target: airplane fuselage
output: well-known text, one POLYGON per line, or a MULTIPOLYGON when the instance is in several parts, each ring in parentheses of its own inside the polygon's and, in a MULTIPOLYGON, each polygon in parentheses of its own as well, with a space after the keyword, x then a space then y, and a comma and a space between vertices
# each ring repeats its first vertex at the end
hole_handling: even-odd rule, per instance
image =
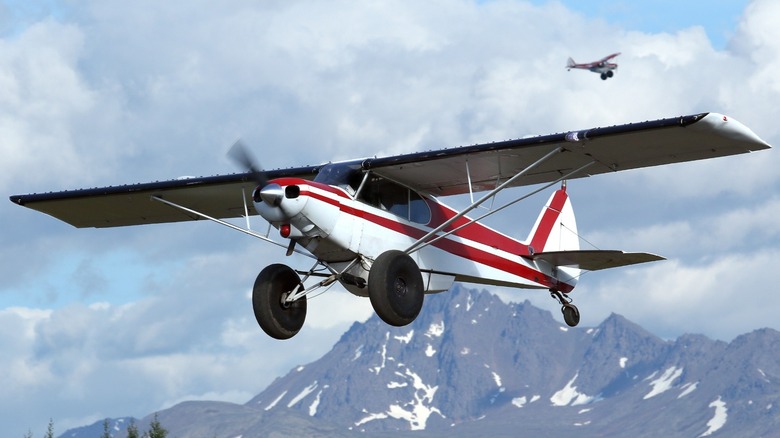
MULTIPOLYGON (((302 179, 286 178, 270 181, 279 186, 285 194, 278 207, 271 207, 265 202, 256 202, 255 207, 260 214, 282 232, 283 236, 293 240, 320 260, 329 263, 337 269, 346 268, 354 258, 359 256, 370 262, 389 249, 405 250, 433 229, 456 215, 456 211, 430 197, 422 196, 410 191, 407 198, 415 201, 388 205, 354 197, 354 193, 345 188, 302 179)), ((498 232, 480 223, 475 222, 410 254, 422 272, 426 293, 445 291, 456 281, 526 288, 554 289, 569 293, 574 287, 579 270, 571 268, 555 268, 544 262, 536 262, 530 259, 532 251, 528 244, 498 232)), ((367 280, 369 267, 364 263, 357 263, 346 271, 352 275, 367 280)), ((366 288, 344 283, 345 287, 355 295, 367 296, 366 288)), ((454 229, 470 220, 464 216, 450 226, 454 229)))

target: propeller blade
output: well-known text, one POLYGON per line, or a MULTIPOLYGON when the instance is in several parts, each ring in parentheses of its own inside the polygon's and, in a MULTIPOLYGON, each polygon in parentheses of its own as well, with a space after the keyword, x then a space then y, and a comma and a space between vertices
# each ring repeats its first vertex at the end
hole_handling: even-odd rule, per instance
POLYGON ((252 174, 253 179, 257 182, 259 186, 263 186, 267 185, 268 179, 262 168, 257 163, 257 161, 243 142, 239 139, 232 145, 227 154, 230 158, 242 167, 243 169, 252 174))

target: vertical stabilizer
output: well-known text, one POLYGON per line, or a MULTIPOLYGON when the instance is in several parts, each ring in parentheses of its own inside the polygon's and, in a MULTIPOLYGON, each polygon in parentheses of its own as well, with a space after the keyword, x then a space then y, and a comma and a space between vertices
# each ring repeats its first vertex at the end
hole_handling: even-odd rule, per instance
POLYGON ((527 243, 533 253, 557 251, 574 251, 579 250, 579 240, 574 212, 569 198, 566 191, 566 185, 564 181, 561 188, 552 194, 539 216, 528 238, 527 243))

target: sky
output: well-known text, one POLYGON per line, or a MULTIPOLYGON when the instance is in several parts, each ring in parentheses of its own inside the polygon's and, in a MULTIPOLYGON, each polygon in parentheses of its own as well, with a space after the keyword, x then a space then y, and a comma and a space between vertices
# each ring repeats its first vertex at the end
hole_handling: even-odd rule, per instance
MULTIPOLYGON (((238 137, 251 146, 266 169, 297 166, 368 156, 404 153, 714 111, 740 120, 770 144, 780 144, 775 105, 780 99, 780 29, 780 3, 771 0, 674 2, 467 0, 336 2, 85 1, 3 1, 0 9, 0 189, 9 195, 162 180, 187 175, 215 175, 238 171, 224 153, 238 137), (619 51, 617 75, 605 82, 593 73, 565 70, 566 58, 589 61, 619 51)), ((266 264, 280 262, 306 269, 311 262, 231 230, 206 222, 107 229, 78 229, 7 201, 0 206, 0 421, 7 436, 41 435, 52 418, 57 433, 109 417, 143 416, 185 400, 248 401, 277 377, 326 353, 350 325, 372 316, 370 302, 336 287, 310 301, 305 329, 284 343, 267 338, 255 323, 249 299, 255 276, 266 264)), ((692 332, 727 341, 763 326, 780 329, 775 269, 780 256, 780 157, 772 150, 755 154, 618 173, 568 183, 581 235, 600 248, 653 252, 669 258, 665 262, 584 275, 573 295, 585 326, 594 326, 615 311, 667 340, 692 332)), ((523 239, 550 192, 530 198, 489 220, 490 225, 523 239)), ((562 322, 558 306, 545 292, 488 288, 508 301, 530 300, 562 322)), ((501 195, 507 200, 526 193, 520 189, 501 195)), ((463 198, 444 200, 462 206, 463 198)), ((252 227, 265 229, 257 217, 252 227)))

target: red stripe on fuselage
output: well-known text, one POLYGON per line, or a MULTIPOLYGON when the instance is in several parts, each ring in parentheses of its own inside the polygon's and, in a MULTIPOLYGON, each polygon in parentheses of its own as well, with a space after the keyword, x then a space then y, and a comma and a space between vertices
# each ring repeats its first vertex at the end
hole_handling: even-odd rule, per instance
MULTIPOLYGON (((528 266, 499 256, 494 253, 475 248, 464 243, 445 238, 435 241, 432 245, 447 252, 474 262, 500 270, 566 293, 571 291, 573 287, 528 266)), ((427 231, 370 212, 366 210, 356 208, 306 188, 310 186, 334 194, 340 198, 351 199, 342 189, 325 184, 292 178, 281 178, 272 181, 282 186, 295 184, 301 186, 300 196, 306 196, 340 208, 343 212, 368 221, 387 229, 417 239, 423 237, 427 231)), ((503 251, 521 256, 529 254, 528 247, 520 242, 491 229, 480 223, 475 222, 454 233, 456 236, 496 248, 503 251)), ((427 198, 423 198, 431 209, 432 215, 431 222, 426 225, 432 229, 440 225, 455 215, 454 210, 427 198)), ((444 230, 453 229, 470 221, 467 217, 462 217, 444 230)), ((558 216, 556 214, 551 220, 545 240, 558 216)), ((563 202, 567 199, 564 192, 563 202)), ((560 203, 559 212, 564 204, 560 203)), ((554 199, 553 206, 557 205, 554 199)))
MULTIPOLYGON (((549 288, 555 288, 565 292, 571 291, 574 287, 559 282, 554 278, 523 264, 512 261, 490 252, 475 248, 466 244, 449 239, 441 239, 431 244, 436 247, 452 254, 483 265, 489 266, 508 273, 519 276, 528 280, 539 283, 549 288)), ((427 233, 415 227, 404 224, 398 221, 374 214, 364 210, 357 209, 342 205, 341 210, 346 213, 360 218, 395 232, 417 239, 422 237, 427 233)), ((487 243, 476 240, 480 243, 487 243)))

